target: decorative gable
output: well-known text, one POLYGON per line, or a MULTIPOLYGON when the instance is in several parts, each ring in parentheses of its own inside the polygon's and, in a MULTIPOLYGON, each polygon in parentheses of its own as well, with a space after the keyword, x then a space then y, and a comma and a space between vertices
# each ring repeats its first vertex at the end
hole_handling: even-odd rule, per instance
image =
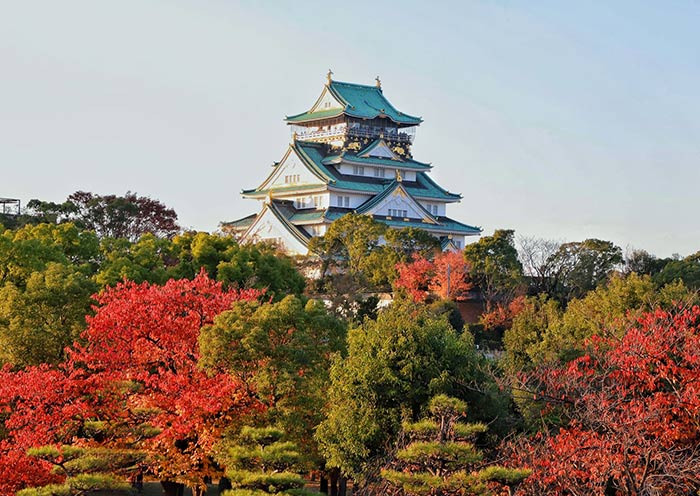
POLYGON ((313 172, 309 168, 306 164, 300 157, 295 149, 291 145, 287 152, 272 174, 268 178, 258 189, 260 190, 291 186, 296 185, 317 185, 321 186, 327 183, 321 179, 313 172))
POLYGON ((340 102, 326 87, 321 95, 317 101, 309 112, 310 113, 323 111, 335 109, 342 109, 346 106, 340 102))
POLYGON ((403 161, 398 155, 394 153, 387 143, 382 139, 378 139, 371 144, 366 148, 358 153, 358 156, 364 158, 368 158, 372 157, 389 159, 399 161, 403 161))
POLYGON ((271 205, 267 205, 243 235, 243 239, 256 242, 263 241, 270 241, 276 243, 288 253, 299 255, 304 255, 308 252, 308 248, 299 232, 292 232, 298 228, 287 225, 282 219, 281 214, 277 212, 275 207, 271 205))
POLYGON ((432 224, 438 224, 438 221, 429 213, 413 198, 399 182, 395 182, 393 186, 366 202, 357 209, 357 213, 402 218, 419 219, 424 222, 432 224))

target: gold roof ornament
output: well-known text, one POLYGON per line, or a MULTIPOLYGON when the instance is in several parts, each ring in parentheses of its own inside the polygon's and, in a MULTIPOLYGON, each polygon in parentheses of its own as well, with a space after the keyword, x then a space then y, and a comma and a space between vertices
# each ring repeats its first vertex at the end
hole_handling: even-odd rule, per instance
POLYGON ((376 83, 376 87, 379 88, 381 88, 381 81, 378 75, 377 76, 375 79, 376 83))
POLYGON ((329 85, 332 81, 332 75, 334 74, 332 70, 330 69, 329 68, 327 75, 327 82, 329 85))
POLYGON ((402 183, 402 177, 399 169, 396 169, 396 181, 400 183, 401 181, 402 183))
POLYGON ((297 140, 298 136, 297 132, 295 130, 292 134, 292 144, 295 144, 297 140))
POLYGON ((273 194, 272 190, 269 190, 266 197, 265 204, 267 204, 268 205, 272 203, 273 198, 273 194))

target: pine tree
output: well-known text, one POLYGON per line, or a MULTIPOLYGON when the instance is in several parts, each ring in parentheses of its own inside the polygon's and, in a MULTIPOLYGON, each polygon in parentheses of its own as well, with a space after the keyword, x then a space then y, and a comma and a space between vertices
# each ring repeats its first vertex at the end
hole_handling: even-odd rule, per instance
POLYGON ((123 477, 132 476, 140 469, 139 465, 143 460, 146 454, 133 450, 114 450, 103 448, 90 448, 67 446, 60 447, 48 446, 33 448, 28 451, 29 456, 38 458, 54 465, 54 472, 67 477, 63 483, 24 489, 17 493, 21 496, 49 496, 58 495, 62 496, 81 495, 89 492, 100 491, 108 491, 114 495, 122 494, 127 495, 131 494, 132 487, 123 477))
POLYGON ((251 427, 245 426, 241 431, 236 440, 221 448, 218 461, 226 467, 226 476, 231 482, 233 489, 225 492, 225 496, 265 496, 270 494, 304 496, 313 494, 303 490, 305 480, 292 469, 298 467, 303 458, 294 442, 284 440, 284 431, 274 427, 251 427))
POLYGON ((382 470, 382 475, 389 485, 399 490, 400 494, 420 496, 446 496, 491 495, 493 487, 504 486, 509 490, 529 475, 529 470, 509 469, 498 466, 488 466, 484 468, 483 455, 475 446, 471 440, 477 435, 487 430, 486 424, 478 423, 463 423, 458 421, 466 414, 467 405, 463 401, 443 395, 437 395, 429 403, 430 417, 417 422, 405 423, 403 427, 404 437, 407 441, 404 447, 398 450, 394 461, 386 468, 382 470))

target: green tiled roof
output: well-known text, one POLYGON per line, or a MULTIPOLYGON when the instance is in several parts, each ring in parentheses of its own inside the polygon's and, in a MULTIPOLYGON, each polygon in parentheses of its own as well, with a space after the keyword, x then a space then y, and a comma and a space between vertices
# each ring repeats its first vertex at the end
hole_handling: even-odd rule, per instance
POLYGON ((372 165, 413 170, 429 170, 433 167, 429 164, 416 161, 411 159, 402 161, 398 161, 386 158, 372 157, 363 157, 345 152, 345 153, 328 156, 323 160, 323 164, 328 165, 344 162, 352 164, 372 165))
POLYGON ((246 228, 250 226, 254 222, 257 217, 257 214, 252 214, 243 218, 232 221, 226 222, 221 222, 221 227, 234 228, 246 228))
MULTIPOLYGON (((380 216, 374 215, 374 219, 395 228, 416 227, 431 232, 448 232, 466 235, 478 235, 482 232, 481 228, 464 224, 444 216, 436 217, 439 224, 426 223, 416 219, 405 220, 393 218, 387 220, 385 216, 380 216)), ((330 221, 336 220, 349 212, 351 210, 331 207, 325 212, 325 218, 330 221)))
MULTIPOLYGON (((329 179, 329 186, 333 188, 375 194, 380 193, 391 183, 392 179, 384 179, 365 177, 361 179, 353 176, 341 175, 334 167, 326 167, 323 162, 323 145, 317 143, 297 141, 295 145, 303 157, 308 157, 310 165, 329 179)), ((423 172, 416 172, 417 181, 404 181, 402 184, 411 195, 415 197, 451 201, 461 200, 461 195, 450 193, 440 187, 435 183, 423 172)))
POLYGON ((416 227, 427 231, 444 232, 452 232, 467 235, 477 235, 481 233, 481 228, 467 225, 446 217, 437 217, 439 224, 426 223, 419 220, 412 219, 408 221, 404 221, 399 219, 392 219, 388 220, 380 216, 374 216, 375 220, 380 221, 390 226, 399 228, 404 227, 416 227))
POLYGON ((317 221, 323 219, 326 210, 301 210, 296 212, 289 217, 289 220, 294 223, 309 222, 317 221))
POLYGON ((293 123, 298 122, 303 122, 333 117, 343 114, 353 117, 367 119, 372 119, 378 117, 387 117, 398 124, 417 125, 422 122, 422 118, 409 115, 399 111, 388 101, 379 87, 336 81, 332 81, 326 86, 332 95, 340 102, 345 105, 345 109, 336 109, 313 112, 305 112, 301 114, 286 117, 287 122, 293 123))
MULTIPOLYGON (((312 172, 323 181, 332 189, 363 193, 375 195, 385 190, 393 180, 389 178, 376 178, 367 176, 359 177, 340 174, 335 168, 324 164, 325 145, 312 142, 296 141, 292 146, 312 172)), ((416 181, 403 181, 402 185, 410 195, 416 198, 447 201, 456 201, 461 199, 461 195, 451 193, 445 190, 432 181, 424 171, 416 171, 416 181)), ((286 185, 279 187, 272 187, 272 191, 278 193, 313 190, 323 186, 319 185, 286 185)), ((259 197, 267 194, 270 188, 245 190, 241 194, 250 197, 259 197)))
POLYGON ((357 206, 356 212, 361 214, 367 212, 386 198, 398 187, 399 183, 395 180, 394 180, 381 192, 376 195, 368 200, 358 207, 357 206))
POLYGON ((336 117, 345 113, 343 108, 336 108, 334 109, 317 111, 315 112, 307 112, 300 114, 286 117, 285 120, 292 123, 297 122, 302 122, 336 117))
MULTIPOLYGON (((271 188, 275 192, 287 192, 302 191, 313 190, 321 188, 323 186, 311 184, 307 184, 305 185, 292 185, 278 186, 271 188)), ((271 189, 269 188, 263 189, 262 190, 255 188, 257 189, 242 190, 241 194, 244 196, 253 195, 259 194, 264 192, 265 194, 271 189)))
MULTIPOLYGON (((305 222, 324 221, 332 222, 353 211, 353 209, 333 207, 322 210, 307 209, 297 210, 288 202, 274 201, 266 205, 271 211, 297 239, 306 244, 311 236, 305 231, 294 224, 305 222)), ((384 216, 373 215, 374 219, 395 228, 416 227, 431 232, 470 235, 477 235, 481 234, 481 228, 464 224, 444 216, 434 217, 438 224, 427 223, 417 219, 404 220, 395 218, 389 219, 384 216)), ((253 215, 240 220, 253 218, 257 217, 253 215)), ((233 223, 226 223, 227 226, 233 223)))

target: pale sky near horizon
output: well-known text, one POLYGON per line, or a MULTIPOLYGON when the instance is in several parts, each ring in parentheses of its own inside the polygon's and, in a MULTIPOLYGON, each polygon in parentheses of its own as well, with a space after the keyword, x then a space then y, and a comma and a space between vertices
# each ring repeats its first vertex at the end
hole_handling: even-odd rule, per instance
POLYGON ((328 67, 338 80, 372 84, 379 74, 386 96, 399 110, 424 117, 413 148, 415 159, 433 163, 432 178, 449 190, 464 194, 463 202, 448 207, 448 216, 491 232, 498 228, 514 228, 517 234, 574 241, 592 237, 608 239, 623 247, 643 248, 659 256, 687 255, 700 250, 700 3, 693 1, 433 1, 371 2, 173 0, 0 1, 0 197, 62 201, 75 190, 122 194, 128 190, 159 199, 176 210, 184 227, 213 231, 220 220, 231 220, 258 211, 258 202, 240 199, 240 190, 259 186, 286 148, 291 136, 283 117, 308 110, 322 90, 328 67))

